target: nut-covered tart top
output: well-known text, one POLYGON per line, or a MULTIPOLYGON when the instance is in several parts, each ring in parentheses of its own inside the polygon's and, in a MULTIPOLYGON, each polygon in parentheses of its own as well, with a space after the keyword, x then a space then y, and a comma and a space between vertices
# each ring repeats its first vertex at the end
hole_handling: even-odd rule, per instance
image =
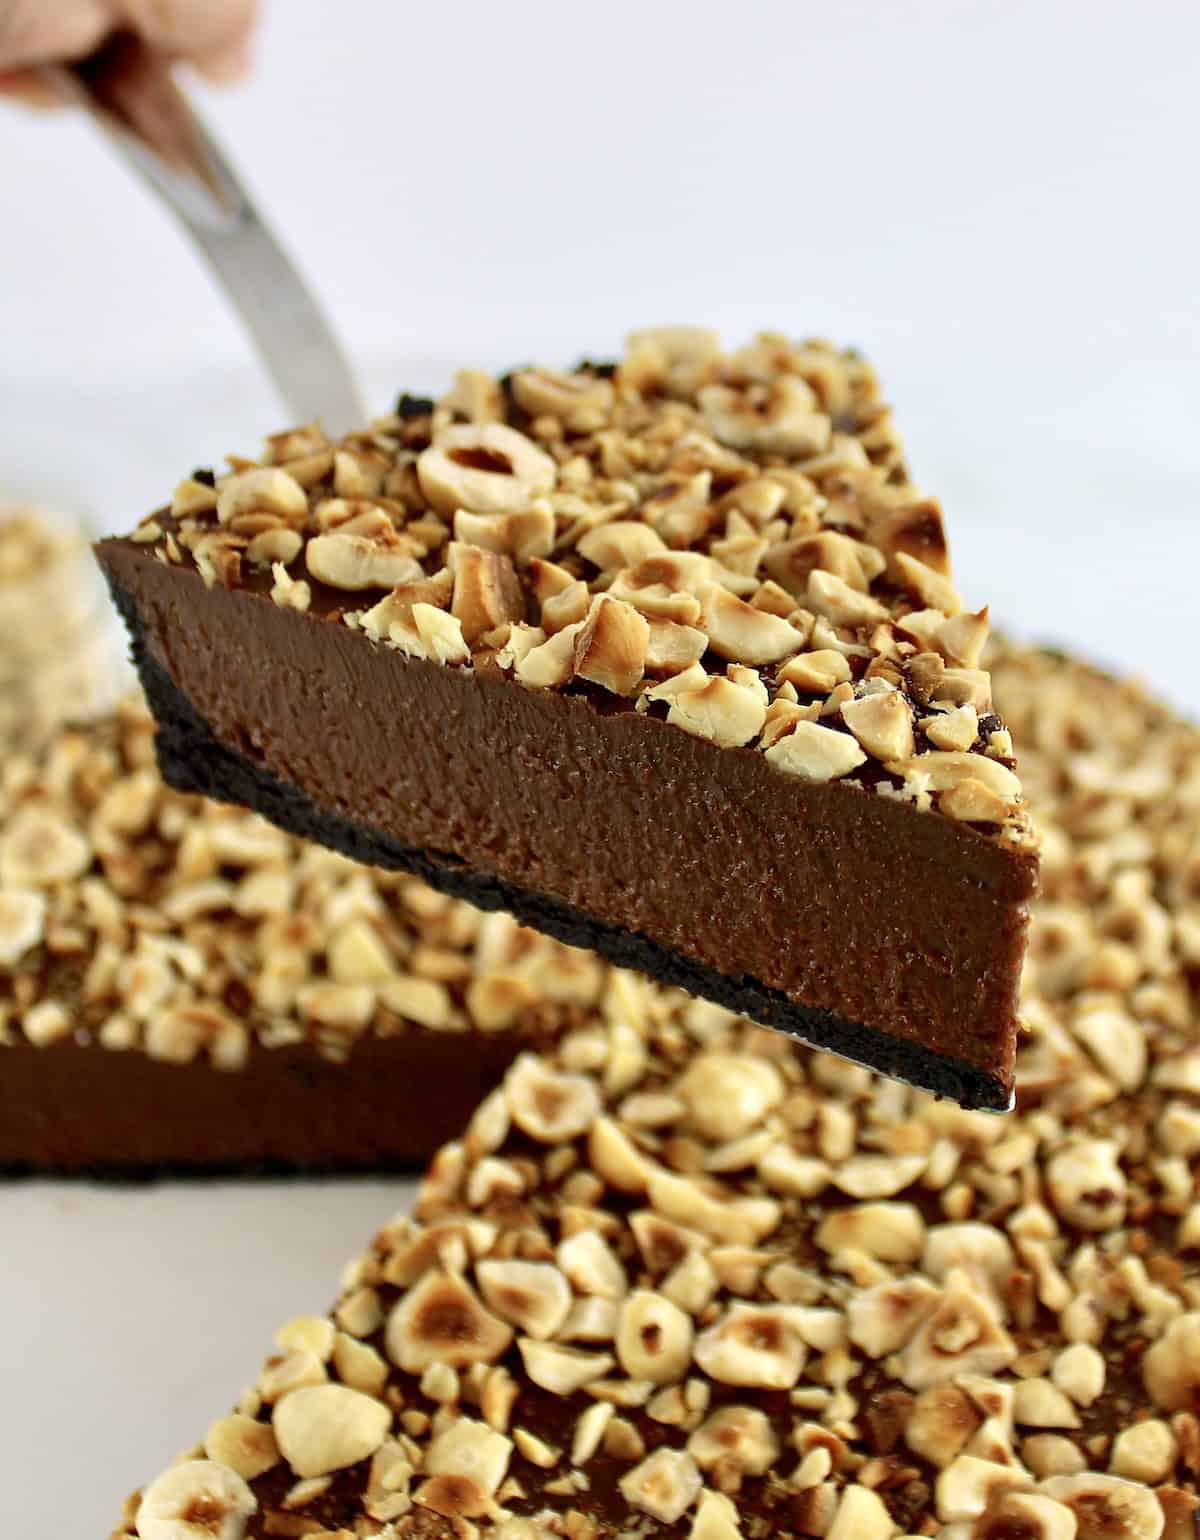
POLYGON ((1008 734, 993 710, 990 681, 980 663, 988 612, 967 610, 952 583, 940 507, 911 483, 873 371, 857 354, 767 334, 729 354, 710 331, 665 328, 634 334, 619 365, 519 369, 500 381, 468 369, 439 402, 402 396, 394 413, 334 444, 314 425, 272 436, 260 461, 231 456, 227 474, 198 473, 178 486, 170 509, 149 518, 134 535, 166 563, 194 564, 207 583, 268 591, 275 603, 357 629, 375 645, 456 668, 499 671, 524 688, 588 693, 608 708, 652 712, 687 732, 726 747, 755 747, 781 772, 812 781, 847 780, 1025 844, 1030 838, 1008 734))
POLYGON ((255 1043, 269 1049, 306 1041, 328 1059, 344 1058, 361 1037, 418 1030, 553 1033, 578 1020, 601 1001, 606 972, 594 957, 518 927, 508 914, 488 915, 432 892, 416 879, 367 869, 282 833, 255 815, 170 790, 154 764, 152 721, 140 700, 130 700, 95 725, 62 731, 40 756, 10 755, 0 767, 0 1044, 50 1045, 67 1038, 180 1063, 202 1058, 223 1069, 240 1069, 255 1043))
POLYGON ((1048 825, 1047 897, 1038 911, 1017 1113, 1008 1118, 968 1112, 732 1020, 716 1008, 617 974, 621 1010, 570 1030, 552 1055, 526 1054, 428 1170, 414 1216, 389 1221, 347 1271, 332 1314, 291 1320, 239 1405, 128 1505, 121 1540, 240 1540, 247 1536, 464 1540, 818 1540, 1194 1540, 1200 1501, 1200 1022, 1200 737, 1135 691, 1066 661, 1024 654, 998 664, 998 685, 1028 745, 1040 815, 1048 825))

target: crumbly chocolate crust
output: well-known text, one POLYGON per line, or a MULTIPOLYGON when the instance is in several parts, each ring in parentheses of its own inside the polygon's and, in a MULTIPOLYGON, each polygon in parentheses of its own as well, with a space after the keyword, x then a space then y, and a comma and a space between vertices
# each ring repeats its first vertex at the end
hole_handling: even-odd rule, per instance
POLYGON ((437 405, 403 399, 400 410, 336 444, 310 426, 272 436, 261 462, 231 455, 228 475, 180 483, 169 511, 150 516, 133 537, 166 563, 195 565, 207 583, 269 592, 274 601, 359 630, 376 644, 456 668, 497 670, 526 688, 599 693, 610 708, 655 712, 683 731, 728 747, 755 745, 778 771, 812 781, 843 780, 986 829, 999 841, 1032 844, 1008 734, 993 713, 989 679, 978 663, 988 632, 987 612, 967 613, 952 583, 939 505, 912 486, 873 370, 859 355, 767 334, 727 356, 712 333, 689 327, 636 333, 615 371, 520 369, 501 382, 469 370, 437 405))
POLYGON ((876 1065, 881 1072, 973 1108, 1007 1111, 1012 1105, 1012 1090, 1004 1080, 980 1067, 818 1009, 809 1008, 756 981, 731 978, 647 937, 603 922, 553 898, 476 871, 437 852, 404 846, 394 839, 322 809, 296 787, 278 781, 249 758, 230 749, 217 738, 141 642, 136 607, 112 585, 132 636, 140 675, 159 727, 157 745, 160 767, 167 782, 178 789, 257 808, 279 827, 377 868, 414 873, 431 887, 484 911, 501 910, 568 947, 597 953, 613 966, 638 970, 667 986, 680 988, 851 1060, 876 1065))
POLYGON ((1047 843, 1046 898, 1036 910, 1017 1112, 1007 1121, 967 1112, 732 1020, 717 1008, 620 974, 621 1013, 571 1030, 551 1055, 524 1055, 427 1171, 414 1218, 390 1221, 346 1273, 332 1314, 291 1321, 238 1408, 127 1506, 116 1540, 320 1536, 324 1540, 666 1540, 817 1540, 1193 1540, 1200 1510, 1200 1032, 1200 735, 1135 690, 1066 660, 1023 654, 999 662, 996 683, 1021 731, 1047 843))

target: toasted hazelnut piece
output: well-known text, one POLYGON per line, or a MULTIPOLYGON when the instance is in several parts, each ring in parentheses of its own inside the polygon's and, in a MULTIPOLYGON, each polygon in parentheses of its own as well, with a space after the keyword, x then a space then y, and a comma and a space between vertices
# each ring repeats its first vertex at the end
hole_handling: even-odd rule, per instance
POLYGON ((899 578, 907 589, 911 592, 927 607, 940 610, 948 617, 957 617, 962 609, 962 601, 948 578, 901 550, 895 557, 895 565, 899 578))
POLYGON ((938 1476, 935 1489, 935 1498, 938 1516, 944 1523, 977 1519, 1005 1492, 1028 1488, 1031 1484, 1028 1474, 1018 1469, 963 1454, 954 1459, 938 1476))
POLYGON ((302 613, 309 609, 311 602, 311 587, 305 580, 292 578, 282 563, 276 561, 272 565, 273 585, 271 591, 271 599, 278 607, 295 609, 302 613))
POLYGON ((727 385, 706 385, 697 393, 701 412, 718 441, 735 449, 796 456, 820 454, 829 446, 832 430, 830 419, 817 409, 816 397, 810 387, 796 377, 784 376, 766 385, 753 385, 742 391, 727 385))
POLYGON ((969 1440, 979 1427, 981 1419, 963 1390, 948 1380, 926 1388, 915 1398, 903 1430, 903 1437, 909 1448, 940 1470, 949 1466, 963 1450, 969 1440))
POLYGON ((339 530, 310 539, 305 548, 305 562, 310 576, 340 590, 357 591, 375 588, 394 588, 399 585, 420 580, 423 575, 420 565, 410 554, 390 547, 387 542, 339 530))
POLYGON ((460 621, 463 637, 468 645, 474 644, 482 635, 507 621, 523 620, 524 601, 515 569, 510 558, 476 546, 464 545, 456 541, 450 544, 446 562, 454 578, 450 613, 460 621))
POLYGON ((810 574, 816 569, 836 577, 855 590, 866 593, 871 582, 885 567, 885 559, 873 548, 837 532, 826 530, 819 533, 777 543, 770 547, 765 558, 766 571, 790 594, 802 597, 808 592, 810 574))
POLYGON ((857 1203, 830 1212, 817 1229, 815 1237, 817 1246, 835 1255, 849 1249, 860 1250, 881 1261, 910 1263, 920 1256, 925 1236, 925 1227, 920 1212, 913 1204, 891 1201, 857 1203))
POLYGON ((993 1501, 971 1531, 982 1540, 1003 1540, 1009 1536, 1020 1535, 1031 1540, 1076 1540, 1077 1529, 1075 1516, 1067 1507, 1043 1495, 1009 1491, 1003 1493, 993 1501))
POLYGON ((737 1510, 732 1500, 723 1493, 705 1489, 700 1495, 688 1540, 743 1540, 743 1534, 739 1523, 737 1510))
POLYGON ((221 478, 217 491, 218 522, 224 525, 240 514, 257 510, 278 514, 287 520, 303 520, 308 514, 308 496, 303 487, 287 472, 278 468, 257 467, 221 478))
POLYGON ((703 381, 708 378, 719 357, 720 349, 719 337, 713 330, 693 326, 669 325, 631 332, 626 340, 626 353, 620 372, 622 382, 646 393, 662 389, 673 395, 684 396, 692 395, 703 381))
POLYGON ((1200 1312, 1190 1311, 1171 1321, 1163 1335, 1151 1345, 1142 1358, 1142 1373, 1146 1389, 1158 1407, 1171 1411, 1192 1409, 1200 1383, 1200 1312))
POLYGON ((476 1362, 493 1363, 502 1356, 512 1341, 512 1329, 486 1309, 461 1276, 429 1271, 396 1303, 388 1318, 385 1330, 385 1345, 390 1360, 406 1372, 420 1373, 432 1363, 444 1362, 458 1369, 476 1362))
POLYGON ((429 1476, 457 1476, 469 1478, 490 1495, 494 1495, 506 1475, 513 1446, 512 1441, 486 1424, 460 1415, 454 1422, 432 1440, 425 1454, 424 1469, 429 1476))
POLYGON ((270 566, 277 562, 287 565, 296 559, 303 547, 303 538, 297 530, 286 528, 275 528, 262 531, 251 539, 245 551, 245 558, 251 565, 270 566))
POLYGON ((970 1287, 965 1275, 952 1272, 936 1306, 920 1325, 902 1352, 899 1368, 901 1378, 913 1389, 921 1389, 956 1374, 992 1374, 1014 1362, 1018 1349, 1002 1325, 990 1300, 970 1287))
POLYGON ((241 1413, 236 1413, 213 1422, 205 1436, 204 1447, 208 1459, 229 1468, 246 1481, 251 1481, 279 1463, 281 1455, 271 1426, 241 1413))
POLYGON ((640 511, 643 518, 662 538, 668 547, 686 549, 697 543, 708 530, 715 514, 709 505, 712 472, 705 470, 688 477, 670 479, 644 501, 640 511))
POLYGON ((841 717, 867 753, 876 759, 885 762, 907 758, 915 752, 915 745, 911 711, 906 700, 898 691, 890 690, 847 702, 842 708, 841 717))
POLYGON ((0 834, 0 882, 10 889, 51 887, 81 876, 93 859, 92 846, 82 833, 69 827, 48 808, 27 803, 17 811, 0 834))
POLYGON ((788 1143, 782 1140, 772 1145, 759 1159, 758 1172, 765 1185, 773 1191, 795 1196, 814 1197, 828 1187, 832 1173, 827 1162, 821 1158, 800 1153, 788 1143))
POLYGON ((560 1396, 568 1396, 607 1374, 614 1366, 615 1360, 610 1353, 590 1353, 560 1345, 522 1337, 517 1342, 527 1376, 538 1386, 560 1396))
POLYGON ((692 592, 674 589, 664 582, 642 583, 634 581, 634 573, 641 568, 618 572, 608 591, 612 597, 627 602, 652 621, 657 620, 690 626, 699 619, 701 608, 700 600, 692 592))
POLYGON ((690 1454, 664 1447, 659 1449, 627 1473, 619 1482, 620 1492, 631 1506, 649 1514, 663 1524, 676 1524, 696 1499, 702 1486, 702 1478, 690 1454))
POLYGON ((749 742, 761 731, 766 715, 765 706, 755 694, 720 676, 711 676, 697 688, 679 691, 671 700, 667 721, 688 733, 725 747, 739 747, 749 742))
POLYGON ((504 1083, 504 1093, 513 1120, 523 1132, 541 1143, 562 1144, 586 1132, 600 1113, 601 1101, 595 1082, 585 1075, 560 1073, 552 1070, 532 1054, 522 1054, 509 1072, 504 1083))
POLYGON ((1039 1428, 1077 1428, 1082 1424, 1069 1398, 1048 1379, 1037 1376, 1017 1382, 1014 1393, 1014 1418, 1018 1425, 1039 1428))
POLYGON ((778 1069, 765 1058, 749 1054, 713 1052, 696 1055, 675 1084, 675 1090, 685 1104, 690 1124, 706 1139, 735 1139, 754 1128, 763 1117, 783 1100, 786 1088, 778 1069))
POLYGON ((709 1416, 690 1436, 686 1448, 704 1472, 724 1462, 744 1475, 758 1476, 766 1474, 780 1457, 780 1444, 766 1415, 758 1408, 736 1404, 723 1407, 709 1416))
POLYGON ((426 1479, 413 1494, 413 1502, 457 1524, 491 1515, 495 1509, 494 1499, 475 1481, 468 1477, 459 1475, 437 1475, 426 1479))
POLYGON ((177 485, 172 496, 171 510, 179 519, 210 511, 217 507, 218 497, 216 490, 204 483, 187 477, 177 485))
POLYGON ((655 678, 665 678, 674 676, 698 661, 707 649, 708 641, 704 633, 690 626, 663 619, 650 619, 645 660, 645 673, 655 678))
POLYGON ((950 664, 970 669, 978 668, 989 634, 989 613, 986 607, 975 613, 964 612, 944 622, 938 630, 937 637, 938 649, 950 664))
POLYGON ((939 1296, 937 1290, 919 1275, 881 1283, 854 1293, 847 1304, 847 1324, 849 1339, 871 1358, 883 1358, 904 1346, 934 1306, 939 1296))
POLYGON ((864 626, 888 619, 888 612, 885 606, 869 594, 860 592, 836 576, 815 568, 809 576, 805 600, 807 608, 816 614, 829 620, 834 626, 857 627, 864 626))
POLYGON ((842 683, 849 682, 852 676, 847 660, 842 653, 828 649, 819 649, 792 657, 777 670, 776 677, 779 682, 793 684, 799 689, 807 692, 826 693, 842 683))
POLYGON ((544 605, 547 599, 561 593, 578 581, 567 569, 553 562, 540 559, 535 559, 530 562, 528 573, 534 597, 540 605, 544 605))
POLYGON ((566 626, 554 635, 530 647, 515 660, 514 673, 520 682, 531 688, 558 688, 567 683, 573 675, 576 639, 582 626, 582 621, 566 626))
POLYGON ((1113 1476, 1090 1472, 1077 1475, 1052 1476, 1040 1483, 1039 1492, 1069 1509, 1078 1521, 1078 1540, 1109 1540, 1158 1540, 1163 1531, 1163 1511, 1154 1492, 1148 1487, 1113 1476))
POLYGON ((791 1389, 797 1382, 807 1357, 805 1345, 788 1316, 787 1306, 760 1306, 734 1301, 718 1321, 696 1338, 693 1355, 696 1363, 707 1375, 721 1383, 770 1389, 791 1389))
POLYGON ((607 379, 583 373, 566 373, 546 367, 516 371, 511 380, 513 393, 520 406, 532 417, 547 415, 564 419, 569 425, 586 413, 589 420, 602 419, 611 409, 614 393, 612 383, 607 379))
POLYGON ((964 705, 943 713, 927 717, 921 723, 923 734, 936 748, 949 751, 965 752, 973 746, 978 736, 978 714, 972 705, 964 705))
POLYGON ((540 504, 530 509, 504 514, 476 514, 460 508, 454 515, 454 538, 456 542, 479 547, 523 562, 548 557, 553 549, 555 536, 555 517, 549 505, 540 504))
POLYGON ((620 1192, 645 1192, 655 1168, 654 1164, 633 1142, 614 1119, 600 1114, 594 1121, 589 1132, 589 1160, 592 1167, 603 1180, 620 1192))
POLYGON ((1055 1210, 1067 1222, 1089 1231, 1107 1231, 1121 1224, 1125 1211, 1127 1186, 1125 1175, 1119 1163, 1117 1145, 1111 1141, 1091 1139, 1078 1142, 1055 1152, 1046 1164, 1046 1179, 1049 1196, 1055 1210))
POLYGON ((906 779, 917 777, 934 792, 947 792, 966 779, 975 779, 1011 807, 1019 802, 1021 794, 1020 782, 1013 772, 997 761, 980 754, 948 752, 933 750, 886 763, 886 769, 906 779))
POLYGON ((556 1257, 559 1266, 576 1291, 610 1300, 619 1300, 626 1294, 628 1286, 624 1267, 606 1240, 595 1230, 585 1229, 562 1241, 558 1246, 556 1257))
POLYGON ((1118 1432, 1113 1444, 1110 1467, 1114 1475, 1155 1486, 1168 1479, 1174 1470, 1178 1453, 1178 1444, 1170 1426, 1164 1420, 1151 1418, 1134 1424, 1118 1432))
POLYGON ((1011 802, 998 795, 977 779, 968 777, 942 794, 938 806, 945 815, 959 821, 1002 823, 1012 809, 1011 802))
POLYGON ((1056 1358, 1051 1371, 1051 1377, 1056 1385, 1079 1406, 1090 1407, 1103 1392, 1106 1376, 1106 1364, 1103 1355, 1092 1345, 1077 1341, 1063 1349, 1056 1358))
POLYGON ((755 1244, 771 1233, 783 1217, 781 1207, 775 1199, 750 1197, 734 1198, 716 1183, 702 1183, 666 1170, 651 1167, 647 1181, 648 1194, 652 1207, 667 1218, 730 1245, 755 1244))
POLYGON ((13 968, 23 955, 41 942, 45 931, 46 899, 44 894, 29 888, 14 888, 0 893, 0 967, 13 968))
POLYGON ((758 665, 776 662, 797 652, 804 644, 804 637, 785 620, 747 603, 718 584, 711 583, 704 586, 698 596, 703 606, 699 624, 707 634, 711 648, 720 656, 741 663, 758 665))
POLYGON ((327 1384, 297 1389, 275 1404, 271 1423, 281 1452, 297 1476, 316 1477, 344 1468, 370 1456, 381 1446, 391 1422, 391 1411, 384 1403, 343 1385, 327 1384))
POLYGON ((833 1522, 826 1534, 826 1540, 890 1540, 899 1532, 882 1500, 876 1492, 856 1483, 846 1487, 842 1493, 833 1522))
POLYGON ((616 1339, 617 1355, 623 1369, 632 1378, 663 1384, 682 1379, 690 1365, 693 1331, 691 1319, 663 1295, 646 1290, 636 1290, 626 1298, 621 1308, 616 1339))
POLYGON ((553 490, 558 475, 554 460, 524 435, 500 422, 453 425, 439 433, 434 443, 420 454, 416 463, 421 490, 436 511, 451 515, 461 508, 478 514, 501 514, 526 511, 532 500, 553 490))
POLYGON ((643 678, 650 629, 644 617, 631 605, 601 593, 593 599, 588 616, 575 640, 575 675, 597 684, 617 695, 630 695, 643 678))
POLYGON ((550 1263, 506 1260, 481 1260, 476 1267, 476 1274, 483 1297, 495 1312, 532 1337, 545 1340, 555 1335, 565 1319, 572 1300, 571 1289, 562 1272, 550 1263))
POLYGON ((213 1461, 193 1459, 172 1466, 146 1488, 137 1509, 136 1526, 140 1540, 243 1540, 249 1517, 258 1512, 258 1503, 246 1481, 232 1469, 213 1461))
POLYGON ((657 532, 646 524, 630 520, 617 520, 600 525, 584 534, 575 547, 578 553, 605 573, 628 568, 636 568, 650 557, 667 550, 665 543, 657 532))
POLYGON ((587 617, 591 596, 586 583, 582 580, 575 580, 568 587, 557 593, 548 596, 543 602, 541 608, 542 628, 549 637, 567 627, 581 622, 587 617))
POLYGON ((1014 1265, 1012 1245, 1002 1231, 991 1225, 970 1221, 932 1226, 928 1231, 922 1257, 922 1266, 929 1276, 941 1283, 954 1269, 964 1270, 983 1285, 1001 1289, 1014 1265))
POLYGON ((800 721, 782 738, 765 750, 765 756, 777 769, 809 781, 822 782, 837 779, 848 774, 866 761, 866 756, 852 735, 813 722, 800 721))

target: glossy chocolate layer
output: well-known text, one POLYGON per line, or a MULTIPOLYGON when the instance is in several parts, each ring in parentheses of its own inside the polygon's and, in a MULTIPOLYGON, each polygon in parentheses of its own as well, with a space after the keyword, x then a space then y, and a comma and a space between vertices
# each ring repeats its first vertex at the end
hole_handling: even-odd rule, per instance
POLYGON ((488 907, 509 906, 522 920, 831 1048, 974 1105, 1006 1107, 1011 1090, 1019 972, 1036 859, 953 822, 838 783, 815 785, 779 773, 754 751, 723 749, 632 711, 602 712, 585 696, 529 691, 500 677, 408 659, 324 618, 281 609, 262 594, 205 586, 194 569, 168 567, 132 541, 107 541, 99 556, 134 635, 137 662, 160 725, 164 773, 173 785, 246 801, 279 823, 382 866, 404 867, 488 907))

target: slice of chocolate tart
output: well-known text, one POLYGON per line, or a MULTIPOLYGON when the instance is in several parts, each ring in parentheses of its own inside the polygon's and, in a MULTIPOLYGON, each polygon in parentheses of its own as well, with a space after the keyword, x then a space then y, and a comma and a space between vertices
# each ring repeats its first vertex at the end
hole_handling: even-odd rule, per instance
POLYGON ((439 404, 403 397, 396 412, 335 445, 314 426, 274 436, 263 458, 182 482, 169 509, 98 549, 160 729, 159 760, 171 785, 247 804, 285 828, 376 866, 412 871, 439 888, 821 1046, 972 1106, 1006 1109, 1011 1100, 1018 980, 1038 862, 1007 735, 980 662, 987 611, 967 612, 952 584, 939 506, 910 483, 874 374, 858 355, 767 336, 727 356, 708 332, 672 329, 636 335, 619 366, 521 370, 499 381, 468 370, 439 404))

